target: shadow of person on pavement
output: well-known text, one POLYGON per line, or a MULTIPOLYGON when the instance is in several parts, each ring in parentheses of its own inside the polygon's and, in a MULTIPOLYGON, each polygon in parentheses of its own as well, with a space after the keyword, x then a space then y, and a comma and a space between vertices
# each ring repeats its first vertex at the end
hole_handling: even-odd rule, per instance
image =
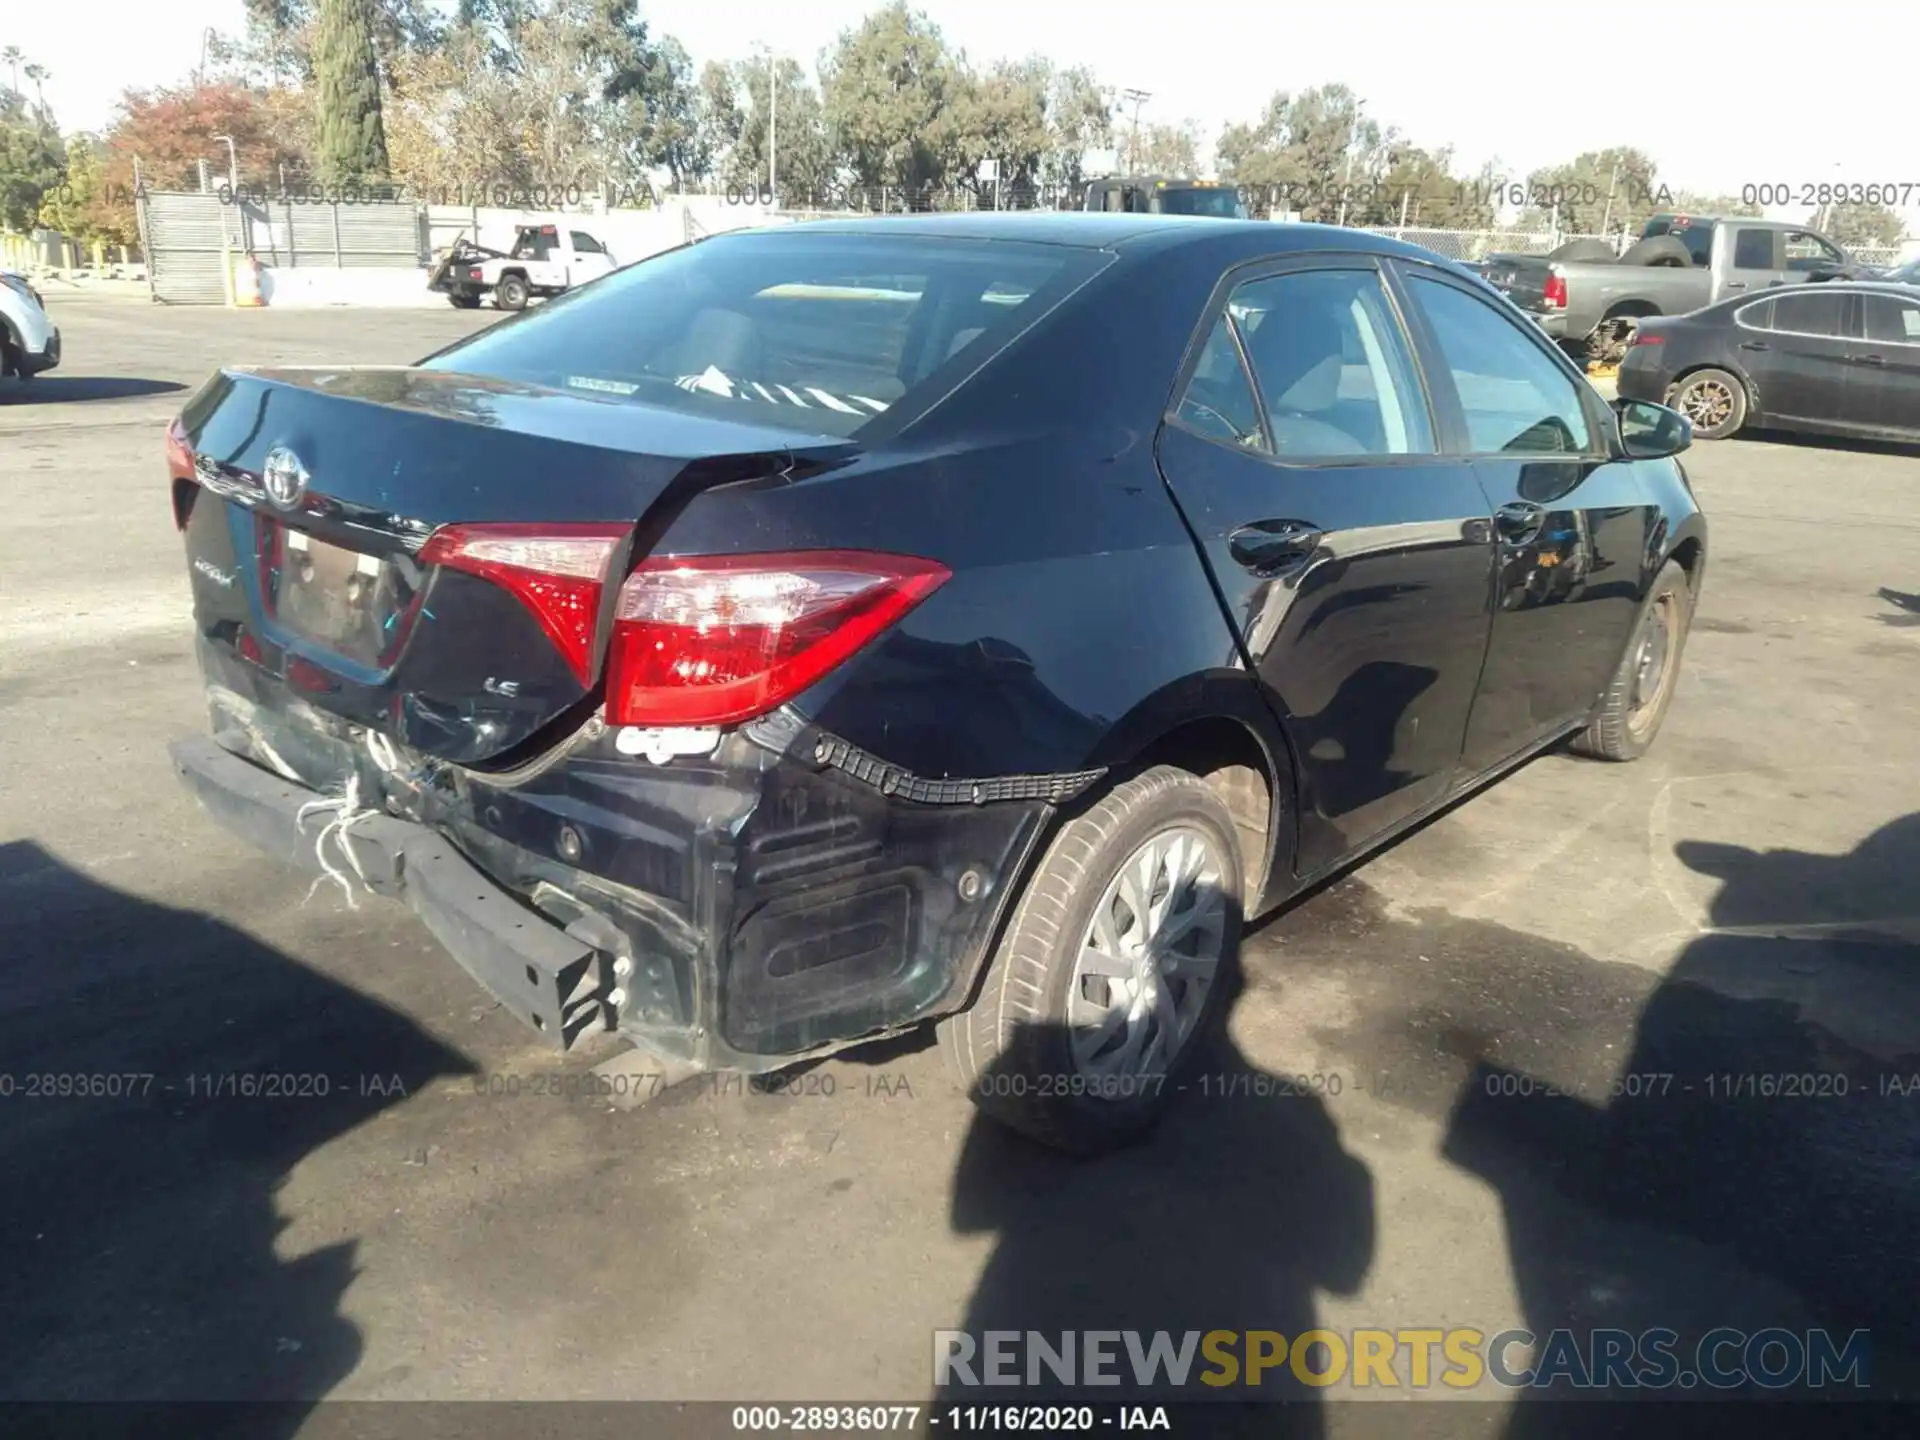
MULTIPOLYGON (((1141 1143, 1097 1158, 1078 1159, 1041 1147, 978 1113, 965 1139, 954 1180, 951 1220, 956 1233, 994 1235, 996 1243, 958 1328, 982 1344, 987 1331, 1038 1332, 1057 1348, 1062 1332, 1139 1331, 1142 1346, 1164 1331, 1176 1347, 1211 1330, 1275 1330, 1290 1341, 1316 1325, 1315 1291, 1354 1294, 1366 1275, 1375 1249, 1372 1180, 1366 1166, 1344 1149, 1326 1103, 1313 1088, 1256 1069, 1225 1034, 1204 1043, 1156 1129, 1141 1143)), ((1199 1379, 1217 1368, 1193 1343, 1186 1384, 1168 1387, 1164 1370, 1139 1385, 1124 1342, 1115 1340, 1117 1385, 1094 1388, 1037 1385, 972 1386, 935 1374, 936 1408, 951 1404, 1253 1400, 1315 1401, 1323 1392, 1292 1380, 1284 1363, 1246 1384, 1244 1343, 1233 1348, 1241 1367, 1238 1384, 1216 1387, 1199 1379)), ((1306 1402, 1259 1412, 1261 1435, 1322 1435, 1322 1407, 1306 1402)), ((1310 1361, 1317 1372, 1328 1363, 1324 1352, 1310 1361)))
MULTIPOLYGON (((1522 1075, 1482 1062, 1457 1100, 1444 1153, 1500 1191, 1527 1328, 1538 1338, 1560 1328, 1673 1329, 1682 1370, 1692 1370, 1698 1339, 1721 1326, 1745 1332, 1826 1329, 1841 1354, 1856 1329, 1871 1331, 1867 1388, 1831 1376, 1823 1387, 1794 1375, 1790 1348, 1762 1362, 1796 1384, 1749 1383, 1721 1391, 1706 1374, 1660 1391, 1661 1398, 1886 1399, 1920 1350, 1920 1320, 1912 1300, 1920 1284, 1920 908, 1911 886, 1920 869, 1920 816, 1906 816, 1840 856, 1686 843, 1677 848, 1682 862, 1721 881, 1707 931, 1688 945, 1640 1013, 1632 1050, 1606 1079, 1577 1085, 1561 1077, 1522 1075)), ((1509 1436, 1574 1435, 1609 1407, 1519 1405, 1509 1436)), ((1530 1393, 1563 1400, 1573 1393, 1570 1379, 1530 1393)), ((1719 1352, 1720 1376, 1742 1356, 1738 1346, 1719 1352)), ((1611 1396, 1649 1395, 1647 1388, 1615 1383, 1611 1396)))
POLYGON ((213 918, 145 901, 94 881, 29 842, 0 844, 0 1395, 0 1401, 301 1401, 232 1422, 249 1435, 293 1435, 306 1405, 323 1397, 357 1364, 362 1339, 339 1305, 357 1270, 351 1238, 284 1255, 280 1234, 291 1222, 275 1198, 290 1172, 313 1152, 438 1078, 472 1073, 472 1065, 401 1016, 213 918))

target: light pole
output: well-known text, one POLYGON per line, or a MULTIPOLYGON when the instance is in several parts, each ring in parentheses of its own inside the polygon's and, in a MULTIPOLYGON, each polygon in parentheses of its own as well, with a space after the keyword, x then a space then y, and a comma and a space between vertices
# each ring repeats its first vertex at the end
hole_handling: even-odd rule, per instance
POLYGON ((1130 103, 1134 109, 1131 137, 1128 154, 1128 172, 1137 173, 1140 118, 1140 107, 1151 98, 1151 93, 1137 88, 1125 88, 1121 96, 1123 103, 1130 103))
POLYGON ((1343 177, 1343 182, 1337 224, 1344 227, 1346 221, 1348 192, 1350 186, 1354 144, 1357 137, 1357 130, 1364 103, 1357 103, 1354 108, 1353 117, 1350 121, 1343 177))
POLYGON ((767 191, 770 204, 777 203, 777 115, 778 69, 779 58, 762 42, 755 45, 754 50, 766 59, 768 70, 768 92, 769 114, 768 141, 768 172, 767 191))

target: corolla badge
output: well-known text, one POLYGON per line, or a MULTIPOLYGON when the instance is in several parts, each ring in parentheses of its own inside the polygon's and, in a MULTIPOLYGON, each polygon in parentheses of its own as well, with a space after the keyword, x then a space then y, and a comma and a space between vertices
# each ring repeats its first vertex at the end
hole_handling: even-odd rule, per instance
POLYGON ((297 505, 304 494, 310 477, 308 471, 297 455, 291 449, 277 445, 266 455, 262 470, 262 484, 269 498, 279 507, 289 509, 297 505))

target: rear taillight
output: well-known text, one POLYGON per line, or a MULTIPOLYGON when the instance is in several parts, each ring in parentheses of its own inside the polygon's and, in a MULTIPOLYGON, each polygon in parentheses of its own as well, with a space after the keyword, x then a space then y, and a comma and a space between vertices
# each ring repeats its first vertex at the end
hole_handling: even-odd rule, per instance
POLYGON ((1635 331, 1630 342, 1630 347, 1656 345, 1664 343, 1665 335, 1650 333, 1642 328, 1635 331))
POLYGON ((432 535, 420 552, 421 563, 461 570, 510 590, 533 614, 583 686, 591 682, 594 635, 609 567, 615 552, 632 531, 626 524, 476 524, 445 526, 432 535))
POLYGON ((716 725, 737 722, 772 710, 807 689, 898 621, 951 575, 948 568, 927 560, 865 552, 812 552, 647 560, 626 580, 618 597, 607 675, 607 717, 614 724, 657 726, 716 725))
POLYGON ((1565 309, 1568 303, 1568 291, 1565 276, 1558 272, 1550 272, 1543 286, 1543 301, 1548 307, 1565 309))
POLYGON ((195 454, 181 421, 176 419, 168 425, 165 437, 165 456, 170 478, 189 479, 194 477, 195 454))
POLYGON ((177 418, 166 427, 164 448, 167 468, 171 482, 173 511, 177 530, 185 531, 192 508, 192 502, 197 492, 193 483, 195 476, 195 455, 181 420, 177 418))

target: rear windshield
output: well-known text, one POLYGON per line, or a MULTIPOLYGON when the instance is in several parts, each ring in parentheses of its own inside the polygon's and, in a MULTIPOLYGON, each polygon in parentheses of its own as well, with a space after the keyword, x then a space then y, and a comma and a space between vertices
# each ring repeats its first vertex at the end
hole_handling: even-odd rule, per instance
POLYGON ((610 398, 848 437, 894 406, 932 400, 1110 260, 1105 252, 1053 245, 927 237, 809 233, 799 227, 712 238, 638 263, 436 355, 426 367, 487 375, 610 398))
POLYGON ((1169 189, 1155 195, 1152 208, 1157 213, 1224 218, 1243 218, 1245 214, 1236 191, 1231 188, 1169 189))

